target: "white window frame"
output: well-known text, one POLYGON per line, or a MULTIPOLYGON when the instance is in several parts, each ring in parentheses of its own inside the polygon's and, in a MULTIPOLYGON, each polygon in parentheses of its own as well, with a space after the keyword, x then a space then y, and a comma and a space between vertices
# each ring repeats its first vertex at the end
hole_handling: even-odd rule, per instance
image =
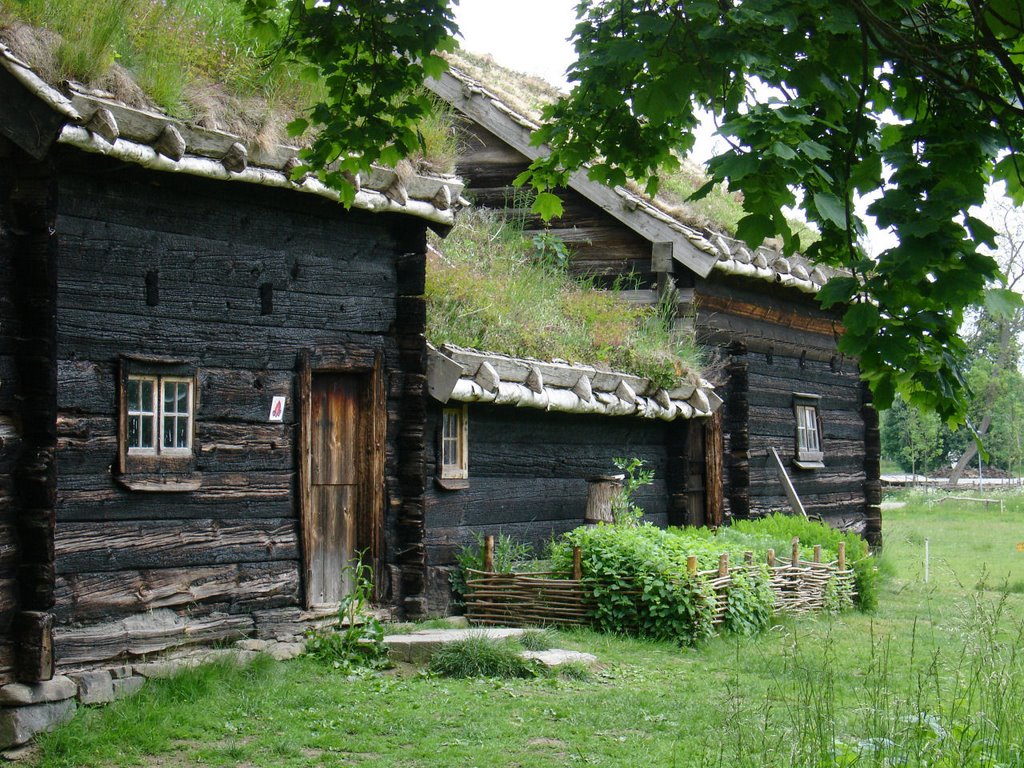
POLYGON ((193 439, 195 424, 195 414, 194 401, 195 383, 192 377, 177 375, 164 375, 144 373, 131 373, 126 376, 126 389, 138 382, 148 383, 152 388, 154 398, 153 411, 129 410, 127 391, 125 395, 125 409, 126 425, 124 439, 128 456, 149 457, 190 458, 193 454, 193 439), (147 446, 128 446, 128 431, 127 423, 135 417, 145 417, 151 420, 153 431, 153 443, 147 446), (169 412, 164 409, 164 384, 185 384, 187 388, 187 403, 185 412, 169 412), (187 446, 164 446, 164 423, 167 418, 179 419, 188 418, 186 434, 187 446))
POLYGON ((446 479, 468 479, 468 415, 466 405, 443 408, 440 428, 438 464, 440 469, 440 477, 446 479), (447 461, 450 447, 454 453, 454 461, 447 461))
POLYGON ((795 453, 794 464, 800 469, 820 468, 824 466, 823 431, 820 415, 820 396, 806 393, 793 393, 793 409, 796 422, 795 431, 795 453))

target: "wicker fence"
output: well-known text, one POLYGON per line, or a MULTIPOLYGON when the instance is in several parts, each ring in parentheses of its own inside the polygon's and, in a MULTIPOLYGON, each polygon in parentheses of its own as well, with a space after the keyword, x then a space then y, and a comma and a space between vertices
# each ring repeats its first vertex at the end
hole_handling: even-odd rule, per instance
MULTIPOLYGON (((594 606, 583 580, 579 549, 574 551, 574 572, 510 573, 471 570, 467 573, 466 616, 474 624, 513 626, 589 626, 594 606)), ((837 561, 821 563, 821 546, 815 546, 813 561, 800 560, 799 540, 794 539, 790 559, 778 562, 773 549, 767 551, 767 563, 776 611, 797 612, 819 610, 825 607, 827 584, 834 579, 852 595, 854 574, 847 566, 844 543, 840 542, 837 561)), ((723 620, 726 607, 726 595, 734 574, 754 568, 753 552, 746 552, 742 565, 730 567, 728 554, 721 555, 718 569, 698 572, 696 557, 689 557, 687 568, 689 576, 706 577, 716 596, 715 624, 723 620)), ((490 546, 485 551, 485 570, 491 560, 486 556, 490 546)))

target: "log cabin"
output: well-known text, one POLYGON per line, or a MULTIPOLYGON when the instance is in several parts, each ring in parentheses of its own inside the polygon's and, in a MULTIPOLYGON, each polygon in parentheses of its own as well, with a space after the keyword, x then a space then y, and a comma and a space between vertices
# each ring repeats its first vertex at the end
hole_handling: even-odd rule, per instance
MULTIPOLYGON (((176 648, 231 640, 295 636, 336 608, 350 558, 358 551, 375 567, 377 597, 416 617, 425 611, 423 519, 425 342, 423 285, 427 229, 447 232, 463 185, 456 179, 379 170, 362 180, 350 210, 313 177, 292 180, 296 149, 261 146, 115 101, 109 96, 66 83, 56 90, 5 47, 0 49, 0 704, 52 705, 66 687, 46 684, 52 678, 95 667, 122 665, 176 648)), ((0 709, 0 739, 9 738, 10 709, 0 709)))
MULTIPOLYGON (((836 346, 842 331, 838 313, 822 310, 814 296, 834 272, 796 255, 788 257, 766 245, 752 250, 723 231, 689 224, 668 207, 625 188, 604 186, 577 171, 561 193, 564 215, 546 224, 533 217, 513 181, 545 149, 529 144, 538 122, 513 91, 502 87, 502 69, 491 64, 470 74, 455 58, 448 73, 427 84, 457 115, 460 149, 457 169, 474 204, 507 211, 529 230, 545 229, 563 240, 570 249, 573 273, 608 280, 627 278, 635 283, 634 300, 671 303, 680 332, 694 332, 708 359, 708 375, 725 404, 713 417, 697 419, 668 441, 686 469, 667 470, 659 501, 652 500, 655 520, 696 525, 711 525, 791 509, 795 504, 835 526, 860 532, 873 546, 881 544, 878 417, 854 360, 844 357, 836 346)), ((514 486, 521 472, 517 465, 486 464, 481 470, 507 474, 506 488, 514 486)), ((439 502, 435 492, 428 496, 428 521, 435 504, 445 529, 453 501, 439 502)), ((479 419, 482 442, 508 427, 479 419)), ((433 533, 428 533, 428 548, 439 562, 450 555, 434 546, 433 533)), ((427 429, 441 430, 435 404, 427 429)), ((578 428, 568 421, 559 427, 569 434, 578 428)), ((557 453, 560 440, 549 436, 550 447, 557 453)), ((471 426, 469 453, 476 442, 471 426)), ((471 458, 468 476, 477 474, 471 458)), ((624 436, 619 445, 633 444, 624 436)))
MULTIPOLYGON (((656 475, 653 484, 641 487, 632 500, 644 509, 646 520, 659 525, 681 524, 688 497, 705 498, 705 478, 712 475, 711 498, 722 490, 714 475, 717 460, 709 453, 688 454, 690 448, 704 443, 694 439, 723 404, 710 383, 694 371, 686 371, 674 389, 661 388, 645 378, 588 365, 533 360, 448 346, 428 347, 427 382, 427 487, 425 497, 425 538, 428 611, 442 615, 450 610, 449 574, 458 549, 486 535, 500 533, 541 553, 546 541, 587 521, 588 503, 595 487, 614 487, 617 470, 613 460, 638 458, 656 475)), ((610 517, 590 515, 590 522, 610 517)))

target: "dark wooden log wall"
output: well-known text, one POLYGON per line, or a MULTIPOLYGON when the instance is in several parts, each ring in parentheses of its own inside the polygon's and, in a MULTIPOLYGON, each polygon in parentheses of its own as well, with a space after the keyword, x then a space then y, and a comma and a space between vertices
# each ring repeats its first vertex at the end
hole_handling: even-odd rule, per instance
POLYGON ((13 631, 20 602, 18 575, 19 566, 18 527, 22 506, 17 480, 25 452, 24 428, 21 414, 22 390, 20 383, 20 359, 23 345, 21 296, 14 289, 16 272, 23 270, 23 265, 16 263, 26 256, 26 236, 31 236, 25 221, 15 222, 15 208, 22 207, 22 214, 27 213, 15 198, 25 194, 16 190, 22 170, 31 170, 31 162, 0 138, 0 684, 14 680, 16 663, 13 631))
POLYGON ((717 275, 696 282, 697 334, 704 343, 720 347, 723 360, 726 497, 731 517, 746 518, 788 509, 788 503, 767 452, 775 446, 808 513, 819 515, 834 525, 850 526, 862 533, 869 531, 865 471, 868 455, 864 441, 873 409, 865 404, 857 365, 838 354, 832 320, 813 304, 813 299, 765 284, 717 275), (820 395, 819 412, 823 429, 824 469, 798 469, 792 465, 796 447, 793 396, 797 392, 820 395))
MULTIPOLYGON (((296 482, 296 370, 298 353, 307 348, 363 368, 382 354, 387 405, 385 560, 398 563, 423 535, 400 524, 417 497, 409 475, 422 475, 422 456, 415 453, 415 427, 404 428, 409 402, 422 402, 415 344, 422 346, 422 297, 396 298, 398 293, 421 294, 425 239, 423 225, 409 218, 372 216, 305 195, 143 171, 69 153, 61 156, 59 211, 59 374, 57 534, 57 663, 83 664, 88 627, 166 607, 215 628, 197 634, 184 623, 167 634, 166 645, 216 636, 218 619, 234 633, 252 630, 251 611, 301 605, 301 551, 296 482), (195 471, 203 477, 200 490, 186 493, 132 492, 113 481, 117 450, 117 374, 120 355, 163 355, 196 365, 195 471), (272 395, 288 396, 283 424, 267 421, 272 395)), ((391 574, 378 574, 383 598, 403 598, 390 594, 391 574)), ((118 651, 98 643, 95 657, 118 651)))
POLYGON ((460 154, 456 170, 468 183, 466 193, 477 206, 506 211, 509 217, 522 223, 527 231, 544 229, 561 238, 570 248, 572 255, 571 269, 575 274, 600 277, 628 276, 639 287, 649 288, 655 284, 655 276, 651 271, 651 244, 577 193, 570 190, 559 191, 564 209, 563 215, 545 224, 536 216, 530 213, 531 200, 523 190, 513 187, 512 182, 529 164, 528 160, 481 126, 465 120, 460 125, 460 154))
MULTIPOLYGON (((616 473, 612 458, 637 456, 656 472, 654 483, 639 490, 634 499, 646 511, 646 519, 660 525, 683 522, 684 509, 673 509, 673 500, 683 496, 683 477, 678 476, 685 459, 687 422, 668 423, 638 418, 567 414, 484 404, 468 405, 469 488, 444 491, 434 480, 437 468, 440 407, 435 401, 428 407, 428 479, 426 517, 426 549, 430 569, 451 564, 459 548, 474 541, 474 535, 503 534, 541 548, 548 539, 583 524, 587 496, 587 478, 616 473)), ((436 609, 444 596, 433 594, 431 609, 436 609)), ((436 590, 443 593, 444 579, 436 590)))

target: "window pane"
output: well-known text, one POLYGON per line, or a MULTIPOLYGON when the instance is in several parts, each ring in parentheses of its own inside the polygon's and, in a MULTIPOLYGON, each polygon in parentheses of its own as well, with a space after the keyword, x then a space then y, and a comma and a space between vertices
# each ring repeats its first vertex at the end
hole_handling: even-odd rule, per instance
POLYGON ((153 413, 155 410, 153 399, 153 390, 155 381, 143 379, 138 382, 139 383, 141 399, 141 410, 148 413, 153 413))
POLYGON ((154 419, 151 417, 141 417, 141 439, 139 447, 150 448, 154 446, 154 419))
POLYGON ((162 446, 165 448, 170 448, 174 447, 174 439, 175 429, 174 424, 175 420, 173 416, 165 416, 163 420, 163 429, 162 446))
POLYGON ((188 448, 188 419, 184 417, 177 419, 176 447, 181 448, 188 448))
POLYGON ((140 416, 130 416, 127 421, 128 433, 128 448, 141 447, 140 422, 140 416))
POLYGON ((129 412, 136 412, 139 410, 140 400, 140 392, 141 382, 134 380, 129 380, 127 386, 127 407, 129 412))

